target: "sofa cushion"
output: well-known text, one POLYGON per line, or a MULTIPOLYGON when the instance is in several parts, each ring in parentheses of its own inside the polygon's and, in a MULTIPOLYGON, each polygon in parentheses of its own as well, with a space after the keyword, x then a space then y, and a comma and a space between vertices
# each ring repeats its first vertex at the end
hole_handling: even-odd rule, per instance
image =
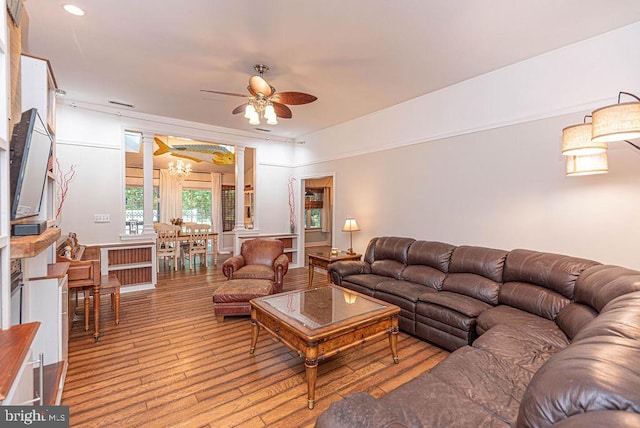
POLYGON ((446 274, 432 267, 424 265, 407 265, 402 272, 401 278, 404 280, 428 286, 436 290, 441 290, 446 274))
POLYGON ((507 251, 502 250, 471 246, 461 246, 454 249, 449 266, 449 273, 473 273, 490 279, 496 282, 502 282, 503 270, 507 251))
POLYGON ((483 311, 476 319, 476 327, 477 331, 480 335, 497 325, 502 324, 506 324, 513 325, 520 324, 531 325, 533 329, 539 327, 547 328, 556 327, 555 322, 549 320, 519 309, 504 305, 500 305, 483 311))
POLYGON ((493 327, 473 342, 473 348, 481 349, 530 372, 535 373, 550 357, 568 346, 569 341, 563 332, 557 327, 550 324, 545 328, 538 325, 534 329, 525 324, 514 325, 500 324, 493 327))
POLYGON ((528 386, 522 399, 517 421, 517 427, 549 427, 568 417, 587 412, 607 410, 624 410, 640 414, 640 341, 612 336, 597 336, 574 342, 568 347, 554 356, 536 372, 528 386))
POLYGON ((573 299, 574 293, 574 287, 577 277, 586 269, 599 263, 589 260, 557 254, 547 253, 521 249, 516 249, 509 252, 506 258, 504 269, 504 282, 522 282, 534 284, 553 290, 569 299, 573 299))
POLYGON ((455 293, 444 291, 433 293, 426 293, 420 296, 420 300, 424 302, 433 304, 454 310, 468 317, 476 317, 483 311, 491 308, 491 305, 471 297, 455 293))
POLYGON ((507 282, 500 288, 499 300, 500 304, 511 306, 551 320, 555 319, 562 308, 570 303, 569 299, 560 294, 549 289, 528 283, 516 282, 507 282))
POLYGON ((370 290, 370 295, 374 295, 372 294, 378 284, 385 281, 389 281, 389 277, 373 274, 360 274, 358 275, 350 275, 343 278, 343 286, 350 288, 349 283, 355 284, 363 288, 370 290))
POLYGON ((589 306, 577 303, 570 303, 561 310, 555 320, 557 324, 570 339, 573 339, 578 332, 599 314, 589 306))
POLYGON ((619 296, 636 291, 640 291, 640 272, 616 266, 608 265, 598 265, 585 270, 577 279, 575 287, 575 302, 582 303, 588 305, 600 312, 607 303, 619 296))
POLYGON ((445 273, 447 272, 452 253, 455 248, 455 246, 446 243, 427 241, 416 241, 411 244, 408 253, 407 265, 422 265, 431 267, 445 273))
MULTIPOLYGON (((318 417, 315 424, 316 428, 370 428, 377 427, 383 428, 423 427, 414 415, 407 415, 405 418, 410 420, 410 424, 403 423, 384 405, 368 393, 360 392, 347 395, 342 400, 332 403, 327 410, 318 417)), ((411 412, 410 408, 405 412, 411 412)))
POLYGON ((445 279, 442 286, 443 290, 465 295, 482 301, 492 305, 497 305, 500 288, 500 283, 494 281, 480 275, 469 273, 450 273, 445 279))
POLYGON ((507 423, 516 419, 521 398, 533 374, 510 362, 483 350, 466 346, 457 350, 431 370, 430 375, 449 385, 469 400, 486 409, 500 419, 507 423))
POLYGON ((398 261, 389 259, 375 260, 371 265, 371 272, 376 275, 384 276, 395 279, 400 279, 405 266, 404 264, 398 261))
POLYGON ((436 293, 436 290, 430 287, 424 285, 402 280, 387 280, 377 284, 375 290, 380 291, 397 296, 415 303, 417 302, 420 295, 427 293, 436 293))
MULTIPOLYGON (((385 395, 378 400, 399 419, 408 426, 441 427, 508 427, 509 424, 465 396, 460 390, 437 378, 429 373, 418 377, 385 395), (421 425, 415 425, 411 422, 413 418, 417 418, 421 425)), ((370 421, 374 424, 366 426, 378 426, 375 421, 370 421)))

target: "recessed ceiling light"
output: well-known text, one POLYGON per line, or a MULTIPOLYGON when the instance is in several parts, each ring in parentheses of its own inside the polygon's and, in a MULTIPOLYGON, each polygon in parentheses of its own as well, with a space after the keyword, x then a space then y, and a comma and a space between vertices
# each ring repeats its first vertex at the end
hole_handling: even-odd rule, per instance
POLYGON ((78 16, 84 16, 85 12, 79 7, 71 4, 67 4, 62 7, 67 11, 67 12, 73 15, 78 16))

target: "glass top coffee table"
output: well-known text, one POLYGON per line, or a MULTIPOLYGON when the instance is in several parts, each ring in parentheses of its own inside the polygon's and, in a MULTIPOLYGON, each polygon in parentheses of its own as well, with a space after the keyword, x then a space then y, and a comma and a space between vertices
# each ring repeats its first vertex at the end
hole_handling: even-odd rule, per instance
POLYGON ((359 344, 388 336, 394 363, 398 363, 397 343, 399 307, 338 286, 331 285, 318 288, 295 291, 268 296, 251 300, 251 337, 250 354, 254 353, 260 328, 264 329, 295 352, 304 359, 308 388, 308 408, 312 409, 314 404, 318 362, 359 344))

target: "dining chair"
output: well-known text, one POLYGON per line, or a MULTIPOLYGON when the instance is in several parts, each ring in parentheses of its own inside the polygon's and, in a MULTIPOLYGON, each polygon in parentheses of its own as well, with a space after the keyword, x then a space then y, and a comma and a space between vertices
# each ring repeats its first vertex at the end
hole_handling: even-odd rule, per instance
POLYGON ((184 263, 188 260, 190 269, 194 269, 196 255, 200 258, 200 263, 202 264, 204 259, 204 266, 207 267, 208 265, 207 255, 208 241, 209 234, 211 233, 211 226, 207 224, 193 224, 188 226, 187 227, 187 232, 189 236, 187 243, 181 249, 183 254, 182 256, 184 263))
POLYGON ((157 238, 156 243, 157 265, 157 271, 159 272, 160 259, 173 258, 174 271, 178 269, 178 259, 180 255, 179 251, 180 249, 178 241, 178 234, 180 230, 180 226, 166 224, 166 225, 161 224, 156 227, 157 238))

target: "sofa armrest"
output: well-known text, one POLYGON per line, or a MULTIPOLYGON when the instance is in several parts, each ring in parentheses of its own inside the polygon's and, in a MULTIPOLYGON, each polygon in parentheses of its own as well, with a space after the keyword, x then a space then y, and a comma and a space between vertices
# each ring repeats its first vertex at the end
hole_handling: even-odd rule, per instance
POLYGON ((371 269, 369 263, 362 261, 349 260, 345 261, 338 261, 330 264, 328 270, 330 276, 333 284, 342 285, 342 279, 346 276, 358 274, 362 274, 371 273, 371 269))
POLYGON ((237 255, 228 259, 223 263, 222 268, 223 273, 228 279, 232 279, 233 273, 238 270, 245 265, 245 261, 243 255, 237 255))

